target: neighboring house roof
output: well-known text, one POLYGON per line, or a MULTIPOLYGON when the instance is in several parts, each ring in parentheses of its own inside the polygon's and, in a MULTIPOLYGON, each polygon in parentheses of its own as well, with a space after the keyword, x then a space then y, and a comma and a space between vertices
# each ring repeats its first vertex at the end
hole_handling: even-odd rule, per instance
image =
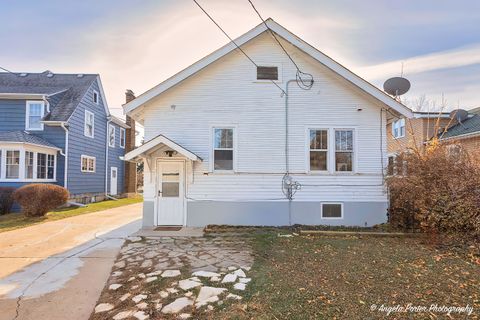
POLYGON ((131 128, 125 122, 125 121, 115 116, 111 115, 109 120, 114 123, 121 127, 126 129, 131 128))
POLYGON ((202 161, 202 158, 185 148, 163 135, 159 135, 145 143, 139 147, 125 154, 124 159, 127 161, 132 161, 136 158, 146 153, 154 150, 158 148, 162 145, 164 145, 189 159, 193 161, 202 161))
MULTIPOLYGON (((48 71, 41 73, 0 73, 0 95, 8 97, 8 95, 28 98, 34 95, 42 96, 49 102, 50 108, 50 112, 42 119, 45 121, 67 121, 95 80, 99 79, 98 74, 55 74, 48 71)), ((101 94, 108 116, 108 111, 103 92, 101 94)), ((99 80, 100 91, 102 91, 100 80, 99 80)))
POLYGON ((459 138, 476 134, 480 134, 480 114, 475 114, 474 116, 467 119, 461 123, 459 123, 451 127, 444 133, 440 135, 442 140, 448 139, 459 138))
POLYGON ((10 131, 8 132, 0 132, 0 143, 4 142, 13 143, 23 143, 37 145, 50 148, 59 149, 58 147, 38 136, 30 134, 24 131, 10 131))
MULTIPOLYGON (((410 109, 354 73, 304 41, 277 23, 270 18, 265 22, 271 30, 290 43, 345 79, 382 103, 388 106, 403 115, 410 118, 414 115, 410 109)), ((235 44, 231 42, 183 70, 142 94, 135 99, 123 106, 126 113, 130 112, 196 73, 226 55, 233 51, 237 48, 235 44)), ((234 40, 237 45, 242 46, 259 35, 268 30, 263 22, 256 27, 234 40)))

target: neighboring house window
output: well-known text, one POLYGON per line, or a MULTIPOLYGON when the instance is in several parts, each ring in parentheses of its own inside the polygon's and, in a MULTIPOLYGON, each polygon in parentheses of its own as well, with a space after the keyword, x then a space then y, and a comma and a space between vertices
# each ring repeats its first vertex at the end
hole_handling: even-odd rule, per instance
POLYGON ((390 156, 388 157, 387 174, 389 176, 393 176, 395 171, 395 156, 390 156))
POLYGON ((6 179, 17 179, 19 178, 20 168, 20 151, 18 150, 7 150, 6 153, 6 179))
POLYGON ((214 170, 233 170, 234 150, 233 144, 234 128, 214 128, 214 170))
POLYGON ((322 203, 322 207, 321 212, 322 218, 327 219, 342 219, 343 217, 343 204, 341 203, 322 203))
POLYGON ((84 172, 95 172, 95 165, 96 159, 97 158, 93 157, 82 155, 81 158, 81 171, 84 172))
POLYGON ((85 136, 93 138, 94 136, 94 115, 92 112, 85 110, 85 121, 84 134, 85 136))
POLYGON ((264 66, 257 66, 257 80, 278 80, 278 67, 264 66))
POLYGON ((43 124, 40 122, 44 115, 44 113, 45 105, 43 101, 27 101, 26 106, 26 130, 43 130, 43 124))
POLYGON ((25 178, 28 179, 33 179, 34 163, 34 152, 28 151, 26 151, 25 154, 25 178))
POLYGON ((327 171, 328 153, 328 130, 324 129, 320 130, 310 130, 310 162, 310 171, 327 171))
POLYGON ((115 127, 113 125, 109 124, 109 146, 111 147, 115 147, 115 127))
POLYGON ((120 146, 121 148, 125 148, 126 134, 126 132, 124 128, 120 128, 120 146))
POLYGON ((392 133, 394 138, 401 138, 405 136, 405 118, 404 118, 397 120, 392 123, 392 133))
POLYGON ((335 130, 335 170, 342 172, 353 172, 353 146, 353 130, 335 130))
POLYGON ((99 93, 97 91, 93 91, 93 101, 95 104, 99 104, 99 93))

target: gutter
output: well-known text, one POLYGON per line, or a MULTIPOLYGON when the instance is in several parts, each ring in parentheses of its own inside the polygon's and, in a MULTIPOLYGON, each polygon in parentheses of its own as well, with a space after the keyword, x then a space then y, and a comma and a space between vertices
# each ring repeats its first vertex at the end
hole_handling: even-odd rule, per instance
POLYGON ((60 150, 60 154, 64 156, 65 163, 64 164, 64 188, 68 189, 68 163, 68 157, 69 137, 69 131, 67 127, 64 125, 67 123, 63 122, 59 124, 62 127, 65 132, 65 151, 62 153, 60 150))

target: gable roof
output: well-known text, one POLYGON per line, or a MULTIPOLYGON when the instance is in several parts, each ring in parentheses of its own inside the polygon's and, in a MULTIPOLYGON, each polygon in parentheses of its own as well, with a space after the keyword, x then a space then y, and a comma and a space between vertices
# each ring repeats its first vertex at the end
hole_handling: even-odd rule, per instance
POLYGON ((38 136, 30 134, 24 131, 10 131, 8 132, 0 132, 0 143, 4 142, 5 143, 23 143, 28 144, 37 145, 50 148, 59 150, 61 149, 46 140, 38 136))
MULTIPOLYGON (((368 94, 373 97, 378 101, 386 105, 401 114, 409 118, 413 116, 412 110, 396 100, 340 64, 328 56, 324 54, 298 37, 270 18, 265 22, 271 30, 290 43, 342 77, 368 94)), ((123 106, 125 112, 129 113, 155 97, 183 81, 237 48, 233 42, 229 42, 228 44, 219 49, 157 85, 123 106)), ((262 23, 241 36, 234 40, 237 45, 242 46, 259 35, 268 30, 264 23, 262 23)))
MULTIPOLYGON (((97 78, 99 82, 100 91, 102 91, 100 80, 98 74, 54 74, 48 71, 41 73, 19 73, 13 74, 4 72, 0 73, 0 96, 9 98, 45 99, 49 102, 50 108, 50 112, 42 119, 45 121, 67 121, 91 86, 97 78)), ((108 109, 103 92, 101 94, 108 115, 108 109)))
POLYGON ((451 127, 443 134, 441 134, 441 139, 443 140, 463 137, 472 135, 476 134, 480 134, 480 114, 476 114, 472 117, 467 119, 461 123, 459 123, 451 127))

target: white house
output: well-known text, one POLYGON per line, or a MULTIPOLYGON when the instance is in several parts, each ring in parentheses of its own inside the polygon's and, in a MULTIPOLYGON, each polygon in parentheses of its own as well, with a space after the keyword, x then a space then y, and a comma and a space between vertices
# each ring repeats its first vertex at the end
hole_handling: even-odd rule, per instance
POLYGON ((254 225, 324 224, 369 226, 386 221, 387 197, 384 181, 384 169, 386 165, 386 122, 393 115, 412 117, 411 110, 308 44, 269 18, 267 23, 300 69, 313 75, 314 84, 310 90, 301 89, 296 82, 296 68, 265 26, 261 24, 235 40, 258 68, 231 42, 124 105, 124 111, 144 126, 146 143, 125 155, 127 161, 144 161, 144 226, 169 225, 203 226, 209 224, 254 225))

